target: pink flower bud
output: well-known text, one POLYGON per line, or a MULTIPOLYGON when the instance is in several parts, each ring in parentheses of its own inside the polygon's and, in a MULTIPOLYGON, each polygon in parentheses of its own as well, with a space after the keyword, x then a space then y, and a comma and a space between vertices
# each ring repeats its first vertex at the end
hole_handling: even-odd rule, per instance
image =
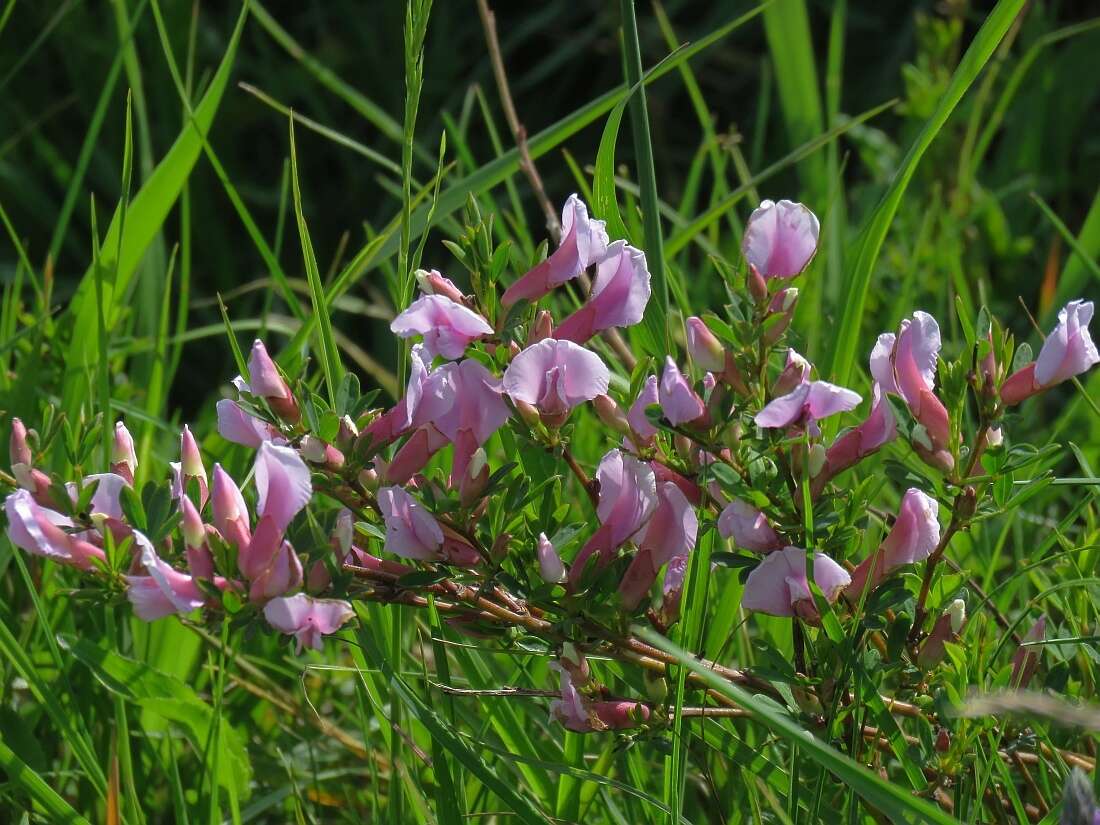
POLYGON ((781 396, 789 393, 804 383, 809 381, 812 366, 810 362, 793 349, 788 349, 785 367, 777 379, 772 389, 775 396, 781 396))
POLYGON ((111 471, 125 478, 129 484, 133 485, 134 477, 138 464, 133 439, 123 422, 119 421, 115 426, 114 436, 111 453, 111 471))
POLYGON ((563 562, 552 544, 544 533, 539 533, 537 548, 537 558, 542 578, 547 584, 557 584, 565 582, 567 574, 563 562))
POLYGON ((938 501, 915 488, 909 488, 904 495, 894 525, 878 549, 864 560, 852 574, 852 579, 847 591, 848 598, 854 602, 858 601, 865 589, 878 587, 892 571, 928 558, 938 545, 941 533, 938 518, 938 501))
POLYGON ((688 352, 692 359, 701 369, 716 373, 721 372, 725 366, 726 354, 725 349, 719 340, 700 318, 693 316, 685 321, 688 352))
POLYGON ((536 315, 529 332, 527 342, 528 347, 547 339, 553 337, 553 319, 551 314, 545 310, 540 310, 536 315))
POLYGON ((658 431, 650 422, 645 411, 648 407, 659 404, 659 391, 657 377, 652 375, 648 376, 638 397, 628 410, 627 419, 638 440, 645 444, 650 444, 658 431))
POLYGON ((20 418, 13 418, 10 439, 10 465, 22 464, 28 467, 33 466, 33 457, 28 441, 28 431, 20 418))
POLYGON ((440 295, 460 304, 464 301, 464 296, 459 288, 451 281, 436 270, 426 271, 420 268, 414 274, 421 292, 426 295, 440 295))
POLYGON ((961 599, 955 599, 946 611, 940 616, 929 635, 918 652, 917 657, 918 666, 927 671, 934 667, 942 661, 946 653, 945 644, 955 639, 965 619, 965 602, 961 599))
POLYGON ((625 415, 614 400, 606 394, 597 396, 593 401, 593 405, 599 418, 604 425, 621 435, 628 435, 630 431, 630 425, 625 415))
POLYGON ((274 413, 288 423, 294 424, 300 420, 300 410, 286 382, 268 353, 262 341, 258 339, 253 344, 248 364, 249 374, 249 389, 255 395, 265 398, 274 413))
MULTIPOLYGON (((1039 645, 1025 646, 1021 645, 1014 654, 1012 662, 1012 671, 1009 682, 1010 688, 1020 690, 1026 689, 1037 669, 1042 656, 1043 648, 1039 645)), ((1037 642, 1045 639, 1046 618, 1043 614, 1023 638, 1023 642, 1037 642)))
POLYGON ((488 483, 490 475, 486 451, 480 447, 473 454, 468 464, 459 489, 461 506, 469 508, 479 500, 488 483))

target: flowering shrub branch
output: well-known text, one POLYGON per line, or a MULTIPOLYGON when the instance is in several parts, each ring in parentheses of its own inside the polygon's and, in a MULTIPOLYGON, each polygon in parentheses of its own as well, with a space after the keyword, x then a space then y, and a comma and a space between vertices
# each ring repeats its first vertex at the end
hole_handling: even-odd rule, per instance
MULTIPOLYGON (((22 550, 79 569, 109 598, 126 598, 144 621, 199 613, 202 621, 265 626, 311 649, 357 618, 356 601, 434 606, 455 631, 510 643, 518 634, 535 638, 556 660, 551 717, 573 732, 660 727, 670 718, 662 680, 677 660, 637 638, 630 626, 644 622, 666 633, 703 594, 689 586, 696 565, 715 564, 714 577, 741 576, 740 610, 790 619, 794 662, 786 676, 706 662, 720 676, 779 699, 793 695, 806 714, 826 725, 852 698, 837 665, 847 639, 865 640, 888 662, 898 696, 886 700, 892 714, 926 717, 927 682, 965 627, 967 603, 957 590, 933 588, 954 536, 1008 505, 991 491, 999 478, 1038 459, 1009 442, 1005 411, 1100 362, 1088 330, 1094 305, 1073 300, 1035 358, 983 310, 971 344, 954 360, 944 360, 937 319, 919 310, 877 339, 869 358, 870 397, 828 382, 788 343, 802 275, 818 250, 818 219, 801 203, 763 201, 744 231, 744 271, 727 270, 731 301, 724 314, 683 319, 686 361, 664 352, 607 365, 593 336, 639 324, 651 292, 645 254, 606 230, 575 194, 563 207, 558 249, 501 291, 506 259, 480 223, 450 249, 471 274, 472 295, 437 271, 415 273, 421 293, 390 325, 395 336, 412 340, 406 393, 386 410, 346 379, 333 406, 311 393, 303 375, 286 376, 257 340, 232 398, 217 402, 219 434, 256 451, 250 497, 220 465, 209 470, 188 427, 168 483, 134 489, 137 455, 124 423, 117 424, 108 471, 68 481, 48 476, 37 460, 51 441, 12 422, 12 491, 5 501, 8 536, 22 550), (895 511, 846 473, 889 445, 905 462, 907 486, 895 511), (645 696, 610 695, 588 658, 611 657, 649 674, 645 696), (595 278, 582 304, 559 321, 538 302, 591 269, 595 278), (867 513, 884 513, 887 534, 864 555, 867 513), (591 464, 575 456, 575 443, 601 443, 602 458, 591 464), (900 575, 921 569, 920 587, 907 588, 900 575), (849 425, 833 438, 829 422, 849 425)), ((1019 650, 1011 686, 1024 687, 1040 666, 1039 648, 1019 650)))

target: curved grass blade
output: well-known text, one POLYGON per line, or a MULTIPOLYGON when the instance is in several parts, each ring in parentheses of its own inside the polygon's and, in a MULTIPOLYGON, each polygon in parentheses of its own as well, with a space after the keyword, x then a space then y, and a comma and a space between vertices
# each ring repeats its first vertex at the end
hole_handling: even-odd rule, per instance
POLYGON ((49 816, 51 822, 67 825, 89 825, 88 821, 77 813, 44 779, 17 756, 4 742, 0 739, 0 767, 10 783, 20 788, 33 800, 40 805, 49 816))

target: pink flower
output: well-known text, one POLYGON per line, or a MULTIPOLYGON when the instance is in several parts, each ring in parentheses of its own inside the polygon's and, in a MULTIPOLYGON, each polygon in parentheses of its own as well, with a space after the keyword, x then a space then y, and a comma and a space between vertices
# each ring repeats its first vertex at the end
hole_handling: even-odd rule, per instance
POLYGON ((1092 301, 1075 300, 1070 302, 1059 312, 1057 325, 1044 342, 1037 360, 1016 372, 1006 380, 1001 390, 1001 399, 1008 406, 1014 405, 1036 393, 1081 374, 1100 361, 1100 355, 1090 336, 1088 326, 1095 310, 1092 301))
POLYGON ((611 701, 589 702, 576 688, 569 668, 555 662, 549 666, 560 674, 560 698, 552 701, 550 707, 550 718, 557 721, 569 730, 580 733, 637 727, 642 722, 649 719, 650 709, 641 703, 621 701, 611 701))
MULTIPOLYGON (((770 554, 750 573, 746 581, 742 604, 744 608, 783 617, 798 616, 807 621, 816 621, 819 617, 812 599, 806 573, 806 550, 794 547, 788 547, 770 554)), ((813 571, 814 582, 829 602, 834 602, 850 581, 848 573, 839 565, 823 553, 814 552, 813 571)))
POLYGON ((28 431, 19 417, 13 417, 9 443, 10 465, 22 464, 28 467, 33 466, 33 457, 28 440, 28 431))
POLYGON ((105 560, 103 551, 91 543, 66 532, 63 528, 73 526, 71 520, 62 514, 39 505, 28 490, 19 489, 9 495, 5 501, 4 508, 8 523, 7 534, 12 544, 28 552, 85 570, 95 569, 93 559, 105 560))
POLYGON ((938 520, 938 502, 916 488, 909 488, 904 495, 893 527, 877 550, 865 559, 852 574, 852 581, 847 590, 848 598, 857 602, 866 588, 878 587, 894 569, 926 559, 936 548, 940 540, 940 526, 938 520))
MULTIPOLYGON (((1030 646, 1020 646, 1015 653, 1012 662, 1012 671, 1009 681, 1010 688, 1020 690, 1026 689, 1039 665, 1043 650, 1040 644, 1030 646)), ((1030 629, 1024 637, 1023 642, 1036 642, 1045 640, 1046 616, 1042 615, 1030 629)))
POLYGON ((688 351, 693 361, 703 370, 720 374, 725 368, 726 360, 726 352, 724 347, 717 337, 700 318, 693 316, 686 319, 685 325, 688 351))
POLYGON ((455 391, 450 371, 447 367, 430 372, 425 362, 424 346, 419 344, 412 347, 410 354, 410 375, 405 396, 390 410, 374 420, 359 437, 376 450, 396 440, 410 430, 421 426, 447 412, 453 403, 455 391))
POLYGON ((111 471, 127 480, 128 484, 133 485, 134 475, 138 465, 133 438, 123 422, 116 422, 111 454, 111 471))
POLYGON ((536 552, 541 575, 544 581, 549 584, 556 584, 563 583, 566 579, 566 572, 563 562, 553 545, 544 533, 539 533, 536 552))
POLYGON ((683 375, 671 356, 667 356, 659 387, 659 400, 663 415, 673 426, 697 421, 704 418, 706 410, 702 400, 695 392, 691 385, 683 375))
POLYGON ((40 470, 33 467, 33 458, 28 439, 28 431, 20 418, 13 418, 10 439, 10 451, 11 469, 20 487, 31 492, 42 505, 51 505, 49 498, 50 478, 40 470))
POLYGON ((237 561, 241 571, 253 584, 251 597, 255 600, 280 594, 301 581, 301 565, 296 555, 284 539, 286 530, 295 515, 305 507, 313 494, 309 468, 294 449, 265 443, 259 449, 254 469, 257 492, 257 524, 246 549, 240 550, 237 561))
POLYGON ((347 621, 355 615, 350 604, 340 600, 318 599, 300 593, 293 596, 272 599, 264 606, 264 616, 271 626, 282 633, 295 636, 297 641, 297 653, 301 652, 303 646, 321 650, 323 646, 322 637, 336 632, 347 621))
POLYGON ((661 567, 678 557, 686 557, 695 546, 698 529, 698 520, 695 512, 681 490, 673 482, 664 482, 658 489, 658 504, 638 541, 638 551, 628 568, 620 585, 619 590, 624 606, 629 610, 635 609, 645 596, 654 582, 661 567))
POLYGON ((891 404, 883 398, 880 384, 873 385, 872 407, 867 419, 837 438, 827 450, 824 469, 812 480, 815 494, 819 492, 829 480, 895 439, 897 435, 896 422, 891 404))
POLYGON ((609 452, 602 459, 596 473, 596 478, 600 485, 597 513, 601 525, 581 550, 571 565, 569 582, 575 587, 583 574, 586 562, 594 553, 598 554, 597 569, 602 569, 610 562, 614 551, 640 531, 649 519, 657 505, 656 481, 652 469, 645 463, 616 449, 609 452))
POLYGON ((455 446, 451 477, 452 486, 457 487, 475 450, 487 441, 508 419, 510 412, 502 397, 502 382, 477 360, 467 359, 441 368, 449 374, 454 390, 453 404, 441 415, 434 418, 432 423, 455 446))
POLYGON ((267 440, 280 443, 284 440, 271 425, 245 412, 236 401, 229 399, 221 399, 216 404, 218 432, 225 440, 255 449, 267 440))
POLYGON ((429 360, 437 355, 450 359, 462 358, 469 344, 480 337, 492 334, 493 329, 482 316, 462 305, 442 295, 422 295, 394 319, 390 326, 392 332, 403 339, 422 334, 426 356, 429 360))
POLYGON ((885 391, 896 393, 904 399, 918 425, 912 432, 913 447, 925 462, 946 472, 954 467, 954 459, 948 448, 950 440, 950 424, 947 410, 933 391, 941 340, 938 324, 931 315, 918 311, 909 319, 902 320, 898 335, 881 334, 871 355, 871 373, 885 391))
POLYGON ((668 562, 662 587, 662 600, 658 615, 665 627, 669 627, 679 619, 680 613, 680 605, 685 577, 689 558, 687 554, 674 557, 668 562))
POLYGON ((780 374, 772 388, 773 394, 779 396, 786 395, 809 381, 812 367, 811 363, 792 348, 788 348, 784 370, 780 374))
POLYGON ((428 561, 438 560, 444 539, 442 529, 433 516, 403 488, 395 486, 379 488, 377 499, 385 524, 386 533, 385 549, 404 558, 428 561))
POLYGON ((558 286, 575 277, 582 271, 603 258, 608 249, 608 238, 604 221, 590 219, 586 205, 574 194, 568 198, 562 211, 561 228, 562 235, 559 247, 556 251, 509 287, 501 298, 502 305, 508 308, 520 300, 536 301, 558 286))
POLYGON ((451 442, 432 424, 426 424, 415 431, 396 453, 385 470, 384 477, 390 484, 401 485, 406 483, 428 463, 433 455, 451 442))
POLYGON ((761 553, 769 553, 782 547, 783 543, 762 512, 740 499, 734 498, 722 511, 718 519, 718 531, 724 538, 732 538, 738 547, 761 553))
POLYGON ((762 428, 784 428, 807 425, 814 431, 814 422, 837 413, 853 409, 863 400, 856 392, 823 381, 814 381, 801 384, 788 394, 775 399, 765 406, 755 417, 755 423, 762 428))
POLYGON ((543 415, 565 417, 572 408, 607 392, 610 373, 598 355, 570 341, 548 338, 525 349, 515 356, 505 371, 503 378, 503 390, 515 401, 521 401, 534 405, 543 415))
POLYGON ((742 242, 742 250, 747 262, 766 278, 791 278, 803 272, 817 251, 820 226, 817 217, 802 204, 784 200, 775 203, 765 199, 749 218, 742 242))
POLYGON ((581 345, 598 332, 614 327, 630 326, 641 321, 650 296, 650 274, 647 268, 644 253, 628 245, 623 241, 616 241, 608 247, 606 256, 599 262, 596 278, 586 304, 564 320, 554 332, 555 338, 571 340, 581 345))
POLYGON ((201 515, 190 498, 185 496, 181 498, 182 528, 188 565, 193 577, 210 580, 214 577, 214 566, 213 559, 206 541, 206 527, 202 520, 201 515))
POLYGON ((185 615, 205 605, 205 598, 191 576, 176 570, 158 556, 151 542, 139 532, 133 531, 135 543, 141 550, 141 564, 147 574, 125 577, 128 586, 127 595, 137 617, 145 621, 152 621, 173 614, 185 615))
POLYGON ((262 341, 256 339, 253 345, 248 363, 249 377, 247 388, 249 392, 266 400, 274 413, 282 419, 290 423, 296 423, 300 418, 300 412, 290 389, 278 368, 269 355, 262 341))
POLYGON ((658 431, 650 422, 645 412, 646 408, 659 403, 659 392, 657 376, 648 376, 638 397, 628 410, 627 420, 634 433, 644 442, 650 442, 658 431))

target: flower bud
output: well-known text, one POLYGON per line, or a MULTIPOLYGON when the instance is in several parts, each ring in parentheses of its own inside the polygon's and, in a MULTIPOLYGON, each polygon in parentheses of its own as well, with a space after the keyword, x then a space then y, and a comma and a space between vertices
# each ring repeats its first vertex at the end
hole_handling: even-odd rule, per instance
POLYGON ((963 599, 957 597, 949 606, 946 613, 949 617, 951 630, 953 634, 958 634, 966 620, 966 605, 963 599))
POLYGON ((341 451, 345 452, 352 448, 359 434, 359 430, 355 423, 349 415, 344 415, 339 422, 338 432, 336 438, 336 445, 341 451))
POLYGON ((693 361, 701 368, 706 371, 717 373, 723 370, 725 366, 725 349, 719 340, 700 318, 693 316, 686 320, 687 349, 693 361))
POLYGON ((537 427, 540 422, 540 417, 539 412, 535 406, 523 401, 514 401, 516 409, 524 423, 533 428, 537 427))
MULTIPOLYGON (((1038 667, 1042 656, 1043 647, 1039 645, 1033 645, 1025 646, 1021 645, 1013 656, 1012 665, 1012 670, 1009 682, 1010 688, 1021 690, 1026 689, 1038 667)), ((1045 639, 1046 615, 1040 617, 1023 638, 1024 643, 1041 641, 1045 639)))
MULTIPOLYGON (((490 548, 489 553, 492 560, 499 564, 507 555, 512 535, 506 531, 497 536, 490 548)), ((476 550, 471 547, 470 549, 476 558, 476 550)), ((481 557, 477 557, 478 562, 481 557)))
POLYGON ((538 538, 537 555, 541 575, 544 581, 549 584, 560 584, 566 580, 566 572, 563 562, 545 533, 540 533, 538 538))
POLYGON ((545 310, 541 310, 536 315, 528 336, 527 342, 527 346, 530 346, 541 341, 552 337, 553 331, 553 320, 551 314, 545 310))
POLYGON ((824 468, 826 463, 826 451, 823 445, 819 443, 815 443, 810 447, 807 458, 807 463, 810 479, 814 478, 819 475, 824 468))
POLYGON ((951 742, 950 732, 944 727, 940 727, 937 733, 934 745, 936 751, 940 753, 946 753, 950 750, 951 742))
POLYGON ((609 396, 605 394, 596 396, 593 402, 595 410, 602 423, 614 431, 624 436, 630 433, 630 425, 625 415, 614 400, 609 396))
POLYGON ((758 305, 762 303, 768 298, 768 287, 766 281, 755 266, 750 263, 747 279, 747 288, 750 295, 758 305))
POLYGON ((584 687, 590 680, 591 674, 587 659, 578 651, 573 643, 568 641, 563 643, 560 661, 561 665, 570 675, 576 687, 584 687))
POLYGON ((185 496, 181 500, 182 522, 182 529, 185 545, 188 549, 205 547, 206 541, 206 529, 198 510, 189 498, 185 496))
POLYGON ((33 457, 28 441, 28 431, 20 418, 13 418, 10 439, 10 462, 12 466, 19 464, 26 465, 29 469, 33 464, 33 457))
POLYGON ((132 486, 138 463, 134 445, 133 438, 122 421, 116 422, 111 454, 111 471, 126 479, 132 486))
POLYGON ((809 361, 792 348, 788 348, 785 367, 777 379, 773 387, 773 395, 777 397, 788 394, 802 384, 809 380, 812 366, 809 361))
POLYGON ((288 423, 295 424, 300 420, 300 411, 289 387, 261 341, 257 339, 253 345, 248 364, 250 389, 253 394, 266 400, 274 413, 288 423))
POLYGON ((427 295, 442 295, 460 304, 463 303, 464 297, 460 289, 451 281, 436 270, 426 271, 418 268, 414 274, 420 290, 427 295))
POLYGON ((311 463, 322 465, 331 470, 338 470, 345 464, 344 454, 333 446, 314 436, 308 434, 302 438, 300 446, 300 453, 305 460, 311 463))
POLYGON ((464 507, 470 507, 480 498, 488 483, 490 473, 485 450, 480 447, 472 455, 460 484, 460 504, 464 507))
POLYGON ((779 318, 771 321, 764 331, 763 338, 766 345, 770 346, 777 342, 790 325, 793 318, 798 296, 798 288, 791 287, 779 291, 773 298, 769 306, 769 317, 779 314, 779 318))
POLYGON ((341 560, 351 552, 354 538, 354 521, 351 511, 346 508, 342 508, 337 516, 333 532, 333 539, 337 549, 340 554, 341 560))
POLYGON ((379 484, 380 478, 378 471, 373 468, 367 468, 360 471, 357 478, 359 484, 368 492, 373 492, 377 490, 379 484))
POLYGON ((665 677, 647 669, 643 669, 643 681, 647 697, 656 704, 661 704, 667 699, 668 693, 668 685, 665 677))

